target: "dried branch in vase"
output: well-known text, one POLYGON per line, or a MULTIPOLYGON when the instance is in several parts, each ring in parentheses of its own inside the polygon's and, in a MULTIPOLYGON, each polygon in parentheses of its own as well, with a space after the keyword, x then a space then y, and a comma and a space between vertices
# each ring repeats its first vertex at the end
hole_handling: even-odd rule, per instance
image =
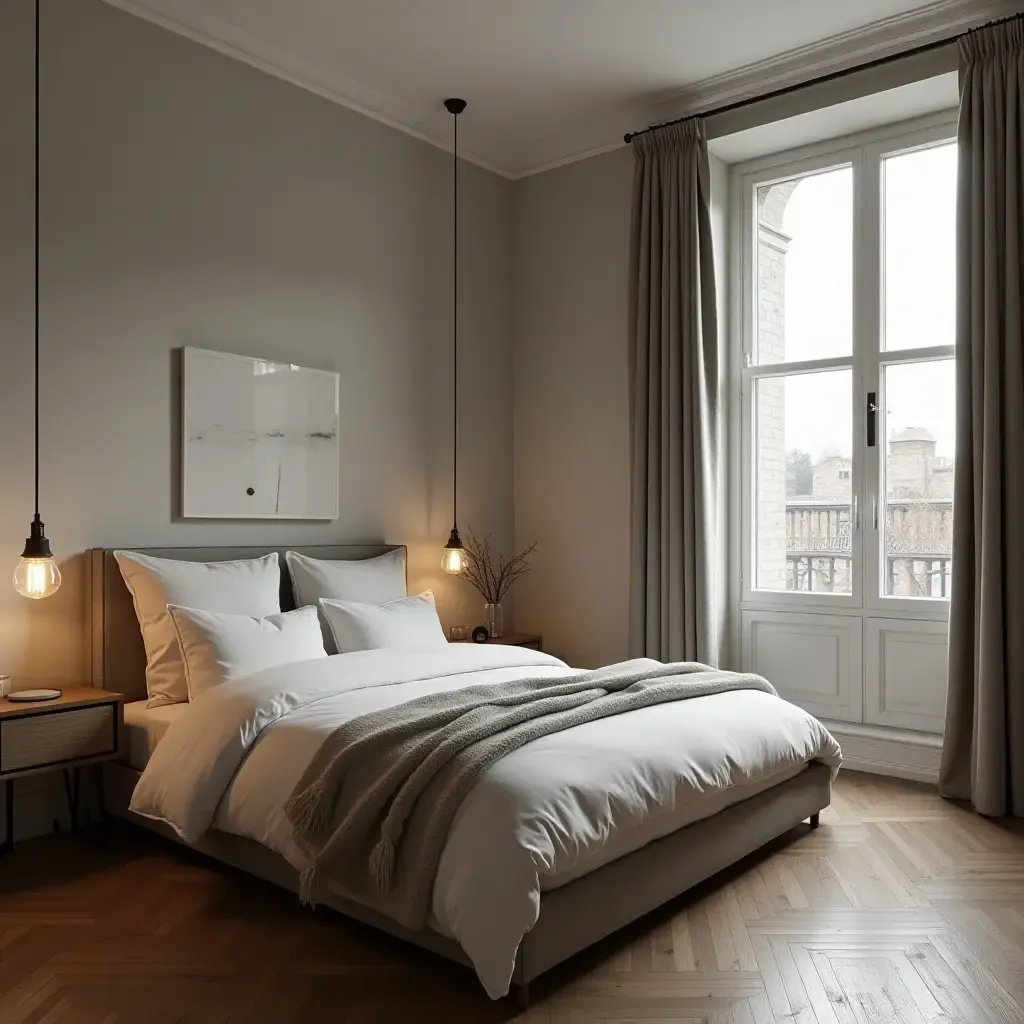
POLYGON ((467 565, 462 575, 481 595, 487 603, 500 604, 515 582, 531 569, 528 559, 535 549, 537 544, 532 544, 514 557, 506 558, 503 554, 492 552, 489 533, 481 540, 477 538, 471 528, 467 528, 464 545, 468 555, 467 565))

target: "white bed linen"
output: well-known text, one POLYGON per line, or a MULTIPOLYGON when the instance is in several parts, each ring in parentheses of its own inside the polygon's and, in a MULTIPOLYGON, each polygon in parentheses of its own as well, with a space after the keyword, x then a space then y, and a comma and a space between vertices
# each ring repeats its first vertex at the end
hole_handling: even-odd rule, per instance
MULTIPOLYGON (((780 698, 758 691, 737 691, 639 710, 538 739, 497 762, 463 801, 452 823, 435 882, 433 904, 434 927, 459 941, 493 999, 507 993, 519 941, 538 919, 540 893, 798 773, 811 759, 839 768, 840 747, 816 719, 780 698)), ((301 870, 308 862, 295 843, 282 807, 315 751, 333 729, 353 717, 434 692, 531 676, 561 677, 573 671, 551 656, 514 647, 456 645, 439 652, 361 651, 268 670, 218 686, 188 706, 160 742, 133 795, 131 810, 167 823, 187 842, 196 842, 210 826, 260 841, 301 870)), ((331 880, 344 894, 344 878, 331 880)))
POLYGON ((173 722, 187 710, 188 703, 171 704, 149 707, 147 699, 124 704, 125 758, 130 765, 140 771, 145 769, 156 746, 173 722))

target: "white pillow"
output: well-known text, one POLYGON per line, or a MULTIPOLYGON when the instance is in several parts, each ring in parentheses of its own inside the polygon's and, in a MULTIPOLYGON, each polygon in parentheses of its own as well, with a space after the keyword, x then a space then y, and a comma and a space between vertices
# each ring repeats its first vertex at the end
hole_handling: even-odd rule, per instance
POLYGON ((343 653, 371 649, 423 650, 447 646, 447 642, 436 611, 432 592, 427 591, 419 595, 390 602, 380 605, 321 599, 320 605, 328 622, 338 651, 343 653))
POLYGON ((257 559, 204 563, 161 558, 128 551, 114 551, 115 556, 126 584, 132 595, 147 657, 146 680, 150 707, 188 701, 187 685, 176 630, 166 608, 170 604, 213 611, 261 617, 280 612, 280 571, 277 553, 272 553, 257 559))
MULTIPOLYGON (((382 555, 360 560, 320 560, 292 551, 286 552, 285 559, 291 579, 296 606, 311 605, 316 606, 321 598, 342 601, 380 605, 406 597, 406 554, 404 549, 400 548, 382 555)), ((324 640, 329 653, 335 653, 334 640, 330 628, 324 623, 324 640)))
POLYGON ((404 549, 400 548, 382 555, 360 560, 320 560, 292 551, 286 551, 285 557, 293 588, 296 606, 315 605, 322 598, 379 605, 406 597, 406 557, 404 549))
POLYGON ((284 664, 326 657, 316 608, 308 607, 262 617, 221 613, 170 605, 167 610, 175 627, 183 659, 189 699, 194 700, 209 689, 227 681, 264 669, 284 664))

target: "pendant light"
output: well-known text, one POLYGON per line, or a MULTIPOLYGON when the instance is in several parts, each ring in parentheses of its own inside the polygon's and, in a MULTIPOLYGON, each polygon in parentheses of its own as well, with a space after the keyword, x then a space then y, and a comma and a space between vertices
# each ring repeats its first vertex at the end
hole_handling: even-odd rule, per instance
POLYGON ((466 567, 467 556, 458 531, 456 510, 457 506, 458 426, 458 323, 459 241, 458 218, 459 195, 458 186, 458 117, 467 107, 466 101, 457 97, 444 100, 445 109, 453 116, 454 131, 453 164, 453 368, 452 373, 453 395, 453 525, 449 539, 444 548, 441 566, 445 572, 454 575, 461 574, 466 567))
POLYGON ((61 575, 54 561, 39 513, 39 451, 40 313, 39 291, 40 245, 39 217, 40 89, 40 19, 39 0, 35 0, 35 74, 34 87, 35 111, 34 248, 34 440, 35 512, 21 560, 13 575, 14 588, 23 596, 34 599, 44 598, 54 594, 61 584, 61 575))

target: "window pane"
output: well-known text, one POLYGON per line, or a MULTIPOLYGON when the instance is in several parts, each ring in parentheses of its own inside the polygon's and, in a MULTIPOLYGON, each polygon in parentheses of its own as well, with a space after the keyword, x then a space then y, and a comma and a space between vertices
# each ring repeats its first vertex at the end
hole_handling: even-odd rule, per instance
POLYGON ((852 231, 853 171, 850 166, 803 176, 755 188, 757 227, 756 264, 756 328, 755 361, 761 364, 848 355, 852 352, 852 231))
POLYGON ((756 545, 756 586, 763 589, 851 593, 852 399, 852 373, 851 369, 758 379, 755 391, 756 506, 754 510, 756 545))
POLYGON ((955 340, 955 223, 957 154, 955 142, 886 158, 883 162, 884 230, 883 348, 892 350, 934 345, 952 345, 955 340))
POLYGON ((885 596, 920 598, 948 598, 952 565, 951 559, 955 392, 953 359, 891 365, 884 368, 885 436, 887 440, 885 459, 884 557, 882 589, 885 596))

